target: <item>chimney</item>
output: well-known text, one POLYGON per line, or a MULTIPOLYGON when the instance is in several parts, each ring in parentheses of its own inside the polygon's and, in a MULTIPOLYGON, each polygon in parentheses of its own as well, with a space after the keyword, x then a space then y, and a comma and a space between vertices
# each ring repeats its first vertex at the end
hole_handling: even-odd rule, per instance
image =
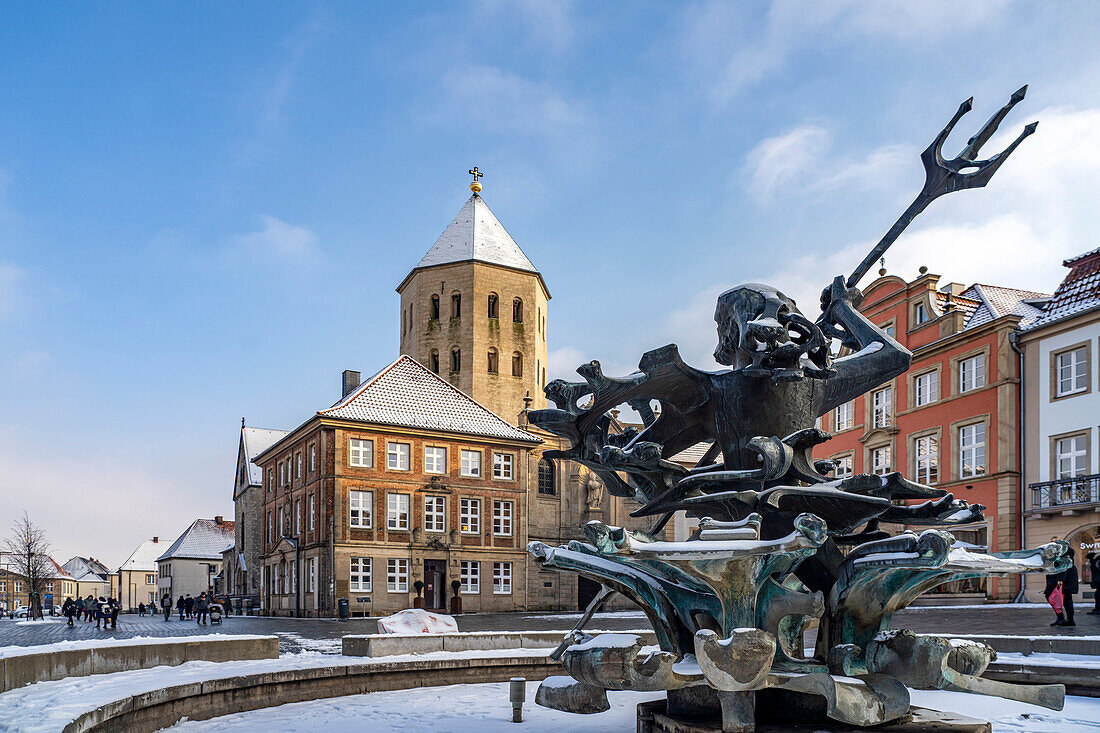
POLYGON ((351 370, 345 370, 342 375, 342 397, 346 397, 351 392, 359 386, 361 377, 360 372, 351 370))
POLYGON ((217 525, 221 525, 222 524, 224 519, 223 515, 215 515, 214 520, 217 525))

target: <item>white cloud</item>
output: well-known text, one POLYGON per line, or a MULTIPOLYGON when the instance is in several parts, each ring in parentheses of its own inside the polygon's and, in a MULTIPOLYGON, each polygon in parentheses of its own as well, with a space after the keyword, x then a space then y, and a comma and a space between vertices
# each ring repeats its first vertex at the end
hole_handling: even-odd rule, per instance
POLYGON ((281 264, 299 264, 317 260, 320 256, 317 235, 308 228, 291 224, 275 217, 261 214, 260 220, 263 227, 255 231, 237 236, 234 245, 236 249, 261 262, 281 264))
POLYGON ((574 16, 575 3, 571 0, 480 0, 479 7, 484 14, 490 16, 498 16, 505 13, 511 14, 522 20, 532 44, 548 50, 554 54, 561 54, 570 46, 576 35, 576 20, 574 16))
POLYGON ((713 105, 723 107, 746 88, 781 73, 795 53, 810 51, 828 43, 862 41, 868 37, 915 45, 929 45, 979 29, 986 30, 1003 16, 1009 0, 996 0, 961 4, 952 0, 878 0, 874 3, 855 0, 835 0, 823 3, 808 3, 801 0, 780 0, 771 4, 763 17, 758 17, 754 5, 711 1, 691 5, 684 11, 679 42, 681 52, 713 105))
POLYGON ((530 135, 565 144, 590 131, 591 119, 582 106, 565 98, 549 86, 491 66, 472 65, 449 71, 443 79, 444 86, 451 99, 456 114, 467 116, 485 129, 498 133, 530 135))
POLYGON ((816 167, 831 144, 831 135, 821 126, 805 124, 781 135, 764 139, 747 154, 746 164, 751 176, 751 193, 760 201, 769 200, 777 188, 796 180, 810 169, 816 167))

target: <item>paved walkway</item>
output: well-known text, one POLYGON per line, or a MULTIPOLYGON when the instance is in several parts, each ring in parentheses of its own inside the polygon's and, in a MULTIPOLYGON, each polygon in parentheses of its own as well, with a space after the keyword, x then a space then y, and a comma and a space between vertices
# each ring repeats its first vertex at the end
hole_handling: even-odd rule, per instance
MULTIPOLYGON (((0 620, 0 646, 29 646, 77 639, 187 636, 212 633, 233 634, 277 634, 280 638, 280 651, 285 652, 308 650, 339 653, 341 636, 347 634, 368 634, 377 632, 376 619, 355 618, 345 622, 328 619, 304 619, 230 616, 220 625, 199 625, 194 621, 179 621, 175 615, 166 623, 162 617, 139 617, 135 615, 121 615, 116 630, 97 630, 94 623, 80 623, 69 629, 64 620, 33 623, 0 620)), ((1100 636, 1100 617, 1078 613, 1076 628, 1050 628, 1053 613, 1046 607, 1006 605, 989 605, 981 607, 922 607, 907 609, 895 615, 893 627, 908 628, 919 633, 1083 636, 1090 635, 1100 636)), ((522 613, 460 615, 457 619, 461 631, 538 630, 570 629, 576 622, 580 614, 555 614, 532 612, 522 613)), ((648 628, 648 623, 641 611, 600 614, 588 625, 588 629, 621 630, 648 628)))

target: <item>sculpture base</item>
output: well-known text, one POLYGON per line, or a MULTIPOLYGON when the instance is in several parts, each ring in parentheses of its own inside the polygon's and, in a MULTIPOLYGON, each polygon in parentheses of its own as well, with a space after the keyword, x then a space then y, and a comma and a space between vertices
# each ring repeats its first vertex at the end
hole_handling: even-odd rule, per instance
MULTIPOLYGON (((754 733, 854 733, 858 731, 878 733, 991 733, 991 723, 974 718, 917 707, 911 707, 909 719, 871 727, 858 727, 827 720, 798 723, 783 721, 758 721, 754 733)), ((639 704, 637 708, 637 733, 723 733, 721 717, 703 718, 670 717, 666 712, 666 700, 658 700, 639 704)))

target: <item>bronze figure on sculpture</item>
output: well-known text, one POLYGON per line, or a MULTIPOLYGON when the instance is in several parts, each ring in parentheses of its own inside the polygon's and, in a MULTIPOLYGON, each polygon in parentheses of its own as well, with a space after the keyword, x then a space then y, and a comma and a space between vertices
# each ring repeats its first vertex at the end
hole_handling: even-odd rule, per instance
POLYGON ((682 721, 712 715, 726 731, 752 731, 757 718, 781 710, 801 718, 824 717, 859 728, 901 719, 910 714, 907 686, 993 694, 1060 709, 1065 690, 1058 686, 1015 686, 979 677, 995 654, 989 647, 890 630, 891 614, 934 586, 953 580, 988 575, 1057 571, 1067 564, 1068 545, 1060 541, 1033 549, 983 555, 959 546, 947 529, 981 520, 984 507, 958 500, 945 491, 909 481, 899 473, 834 478, 832 462, 813 460, 813 449, 831 437, 813 426, 820 416, 906 371, 912 354, 861 314, 858 281, 920 211, 941 194, 985 185, 1008 156, 1037 126, 1032 122, 1004 152, 978 161, 980 148, 1026 91, 1025 86, 949 161, 940 154, 945 139, 972 102, 967 100, 922 156, 927 181, 916 199, 850 277, 837 276, 821 295, 821 315, 810 321, 787 295, 768 285, 745 284, 720 295, 714 314, 719 336, 714 359, 731 369, 708 373, 685 364, 673 344, 644 354, 635 373, 619 378, 605 376, 596 361, 577 368, 584 382, 552 381, 545 392, 557 407, 531 412, 529 421, 569 440, 570 448, 546 455, 578 461, 592 470, 610 493, 640 505, 632 515, 656 517, 650 533, 634 532, 592 521, 584 528, 589 541, 556 548, 535 542, 528 549, 544 567, 578 573, 601 583, 604 588, 555 653, 576 683, 555 680, 540 691, 539 703, 562 709, 591 712, 606 689, 668 690, 665 715, 682 721), (640 638, 588 636, 583 625, 616 592, 631 598, 646 612, 657 634, 661 651, 642 655, 640 638), (659 541, 656 535, 679 509, 700 520, 699 529, 685 542, 659 541), (642 417, 642 429, 614 430, 609 412, 626 403, 642 417), (694 469, 686 469, 668 458, 700 442, 711 445, 694 469), (812 620, 818 623, 816 650, 803 650, 803 630, 812 620), (883 523, 932 527, 920 533, 883 531, 883 523))

